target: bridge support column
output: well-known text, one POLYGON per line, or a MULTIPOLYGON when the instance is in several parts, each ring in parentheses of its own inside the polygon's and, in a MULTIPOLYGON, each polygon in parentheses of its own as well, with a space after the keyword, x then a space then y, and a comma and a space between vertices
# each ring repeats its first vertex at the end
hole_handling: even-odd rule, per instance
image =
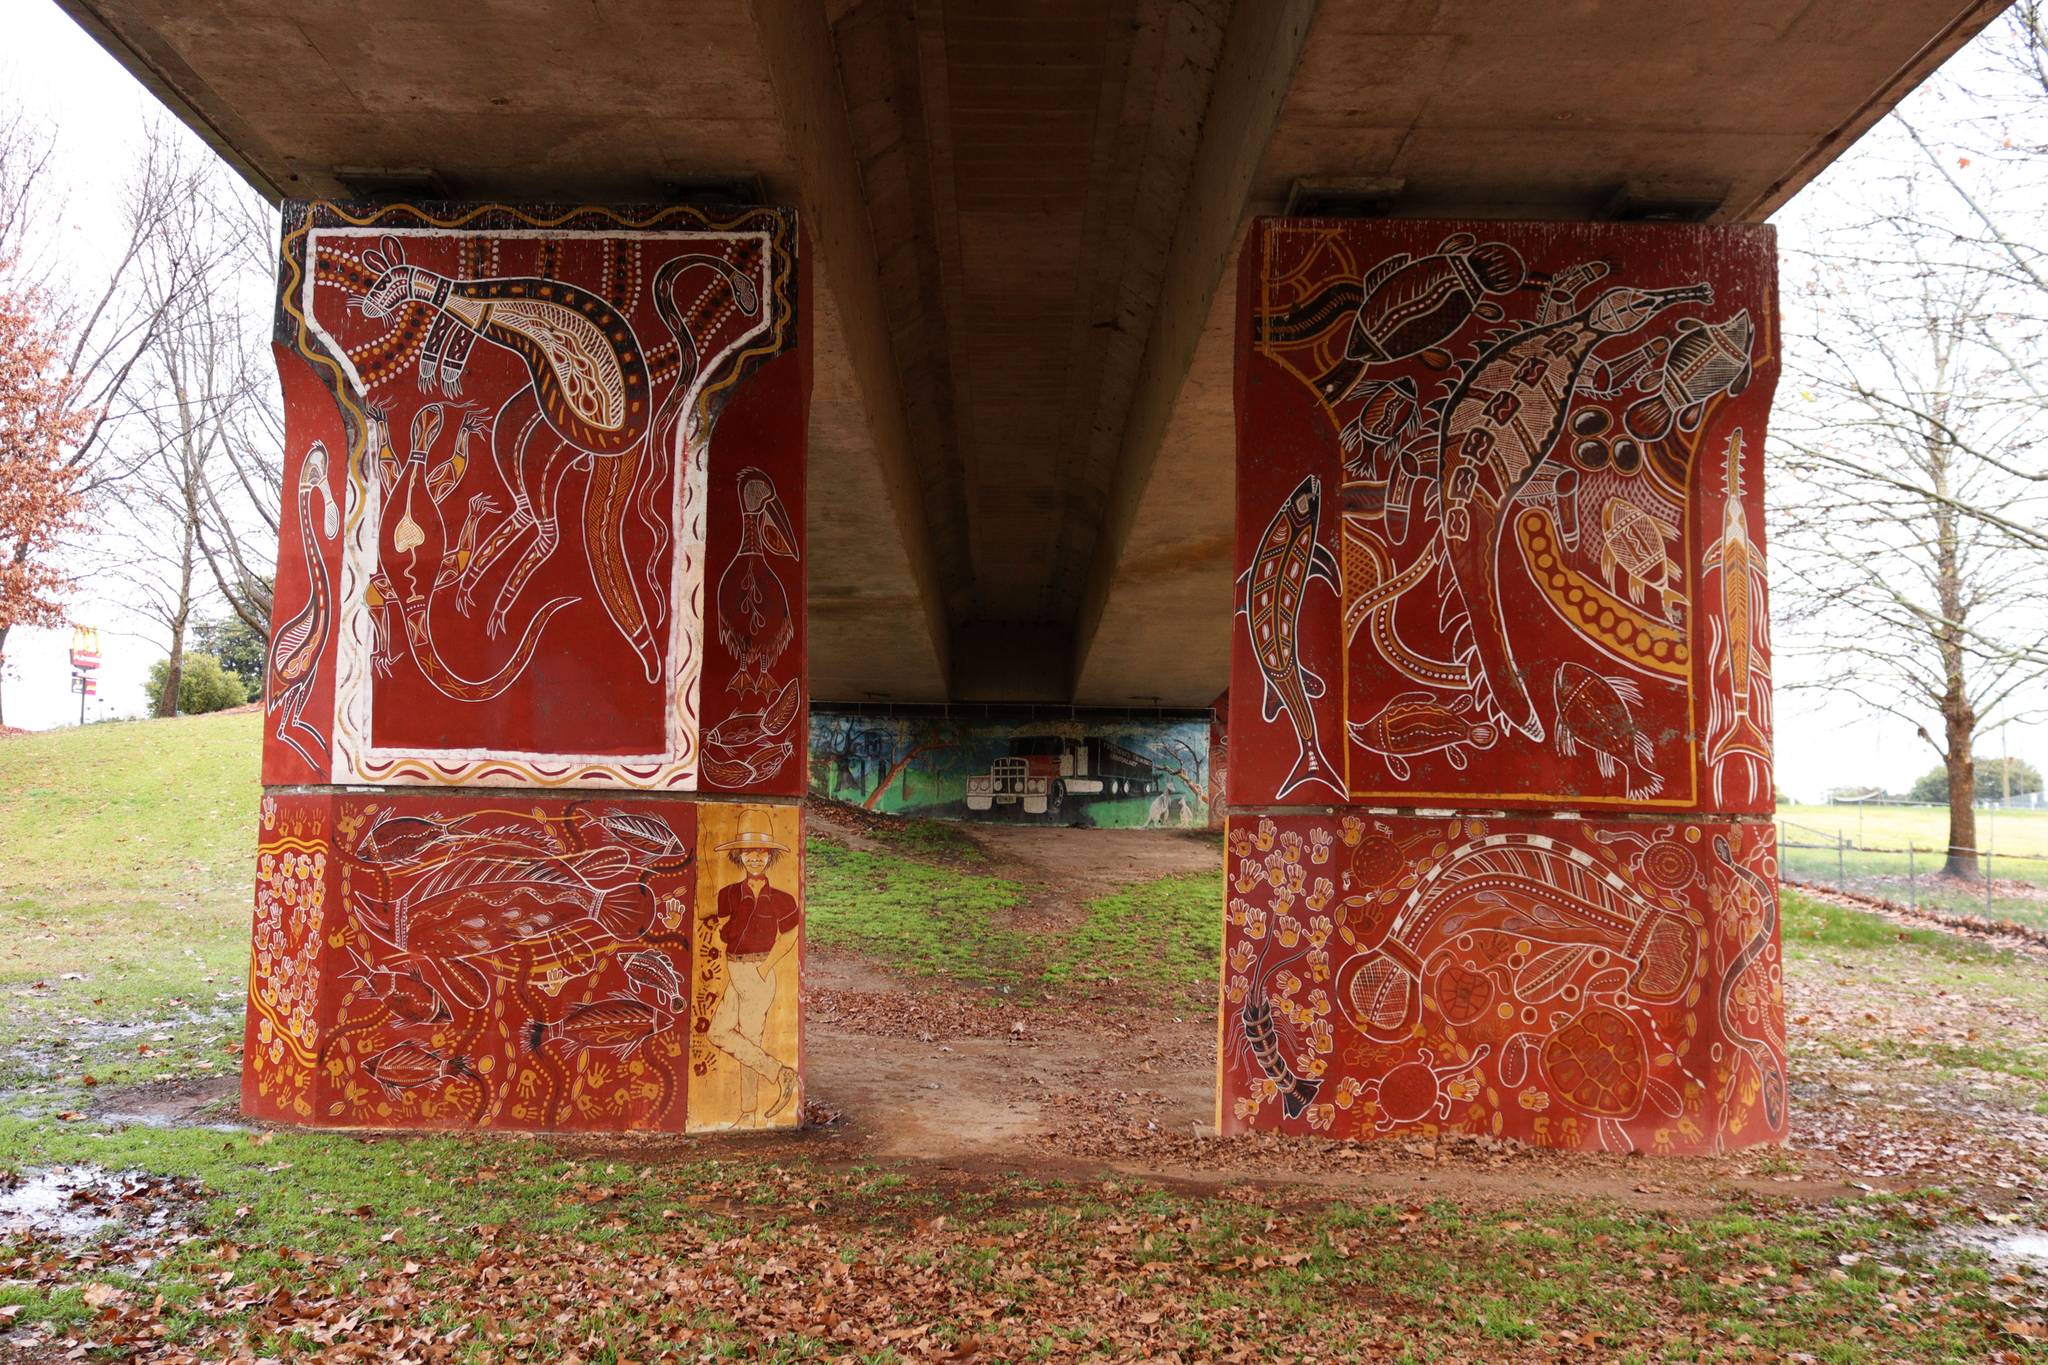
POLYGON ((1782 1139, 1787 1116, 1771 765, 1769 658, 1763 557, 1762 448, 1779 353, 1773 233, 1762 227, 1264 219, 1240 253, 1237 400, 1238 611, 1232 665, 1218 1128, 1343 1135, 1480 1133, 1559 1146, 1696 1153, 1782 1139))
POLYGON ((286 406, 285 500, 267 675, 263 797, 243 1081, 246 1113, 322 1126, 694 1131, 800 1123, 805 648, 804 453, 810 383, 806 276, 794 213, 786 210, 297 202, 285 208, 275 346, 286 406))

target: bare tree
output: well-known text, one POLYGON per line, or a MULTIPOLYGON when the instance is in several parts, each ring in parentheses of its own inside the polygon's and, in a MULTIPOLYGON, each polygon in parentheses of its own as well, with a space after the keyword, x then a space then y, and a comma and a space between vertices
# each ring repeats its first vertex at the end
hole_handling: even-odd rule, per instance
MULTIPOLYGON (((115 245, 89 266, 64 268, 37 245, 62 210, 50 182, 55 136, 12 108, 0 110, 0 239, 9 245, 8 261, 49 305, 48 326, 65 339, 68 392, 77 412, 90 415, 65 458, 72 489, 97 511, 119 489, 134 467, 134 446, 116 440, 137 418, 133 391, 136 368, 193 282, 189 273, 167 278, 147 290, 139 279, 145 259, 190 191, 191 161, 178 150, 182 132, 163 124, 152 125, 123 192, 120 234, 115 245)), ((18 571, 40 548, 24 537, 0 545, 0 560, 18 571)), ((11 628, 0 626, 0 658, 11 628)))
POLYGON ((1816 200, 1824 217, 1786 311, 1805 325, 1787 341, 1787 379, 1777 411, 1779 592, 1785 635, 1820 664, 1817 684, 1909 721, 1940 757, 1949 780, 1951 874, 1976 872, 1973 741, 2000 723, 2039 714, 2048 662, 2048 459, 2048 80, 2048 0, 2020 0, 1997 25, 1825 175, 1816 200))
POLYGON ((274 222, 267 207, 219 165, 183 153, 171 168, 187 189, 142 256, 138 272, 139 292, 162 317, 134 373, 138 420, 128 435, 138 449, 118 498, 128 523, 127 553, 116 568, 135 604, 164 628, 169 668, 158 714, 175 715, 189 629, 201 602, 218 592, 234 613, 260 631, 268 624, 270 581, 256 569, 262 547, 274 546, 281 442, 274 383, 262 344, 268 301, 269 246, 274 222))
POLYGON ((1999 275, 1968 259, 1976 246, 1927 233, 1918 218, 1918 181, 1893 186, 1899 211, 1826 233, 1805 264, 1791 313, 1809 325, 1788 341, 1788 377, 1774 431, 1779 470, 1773 508, 1778 542, 1776 581, 1782 637, 1818 667, 1812 683, 1908 721, 1941 758, 1950 779, 1948 873, 1974 876, 1977 866, 1972 747, 1976 736, 2022 714, 2048 674, 2048 554, 2043 554, 2044 486, 2031 476, 2043 435, 2028 376, 2014 361, 2035 356, 2034 339, 2009 329, 1999 275))

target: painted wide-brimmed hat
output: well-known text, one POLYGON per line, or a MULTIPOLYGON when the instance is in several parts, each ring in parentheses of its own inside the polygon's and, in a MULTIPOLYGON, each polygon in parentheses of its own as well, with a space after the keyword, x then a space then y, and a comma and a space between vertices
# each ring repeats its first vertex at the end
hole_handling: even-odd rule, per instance
POLYGON ((772 830, 769 813, 750 809, 741 814, 739 830, 734 837, 716 845, 715 851, 758 849, 779 852, 789 852, 788 847, 777 838, 772 830))

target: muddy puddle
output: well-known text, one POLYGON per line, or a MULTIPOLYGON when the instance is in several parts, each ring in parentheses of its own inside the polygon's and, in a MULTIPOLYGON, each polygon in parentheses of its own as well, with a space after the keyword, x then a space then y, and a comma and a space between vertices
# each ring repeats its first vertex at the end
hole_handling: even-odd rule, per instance
POLYGON ((2048 1231, 2038 1228, 2008 1228, 1986 1227, 1958 1233, 1947 1242, 1950 1247, 1980 1253, 1992 1262, 2048 1275, 2048 1231))
POLYGON ((136 1172, 111 1172, 97 1166, 81 1164, 31 1169, 12 1175, 0 1175, 0 1237, 24 1237, 47 1241, 82 1242, 117 1228, 127 1235, 159 1230, 174 1222, 200 1195, 195 1181, 136 1172))

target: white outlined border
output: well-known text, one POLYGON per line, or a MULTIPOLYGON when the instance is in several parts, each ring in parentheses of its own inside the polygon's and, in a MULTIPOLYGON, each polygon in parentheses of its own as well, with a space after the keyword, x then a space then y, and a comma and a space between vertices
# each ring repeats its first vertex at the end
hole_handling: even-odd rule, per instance
POLYGON ((593 755, 521 750, 379 747, 373 743, 373 630, 365 592, 376 564, 380 527, 379 490, 368 451, 359 452, 349 485, 348 531, 342 553, 331 777, 337 783, 608 787, 696 791, 703 644, 708 439, 697 430, 700 393, 730 355, 776 326, 772 231, 440 228, 372 225, 309 228, 300 303, 307 328, 341 369, 358 402, 367 399, 366 388, 341 342, 324 328, 314 305, 322 243, 380 238, 609 239, 619 242, 755 242, 759 247, 756 285, 761 305, 755 324, 700 363, 696 378, 685 394, 671 462, 673 482, 670 637, 664 693, 667 751, 648 755, 593 755))

